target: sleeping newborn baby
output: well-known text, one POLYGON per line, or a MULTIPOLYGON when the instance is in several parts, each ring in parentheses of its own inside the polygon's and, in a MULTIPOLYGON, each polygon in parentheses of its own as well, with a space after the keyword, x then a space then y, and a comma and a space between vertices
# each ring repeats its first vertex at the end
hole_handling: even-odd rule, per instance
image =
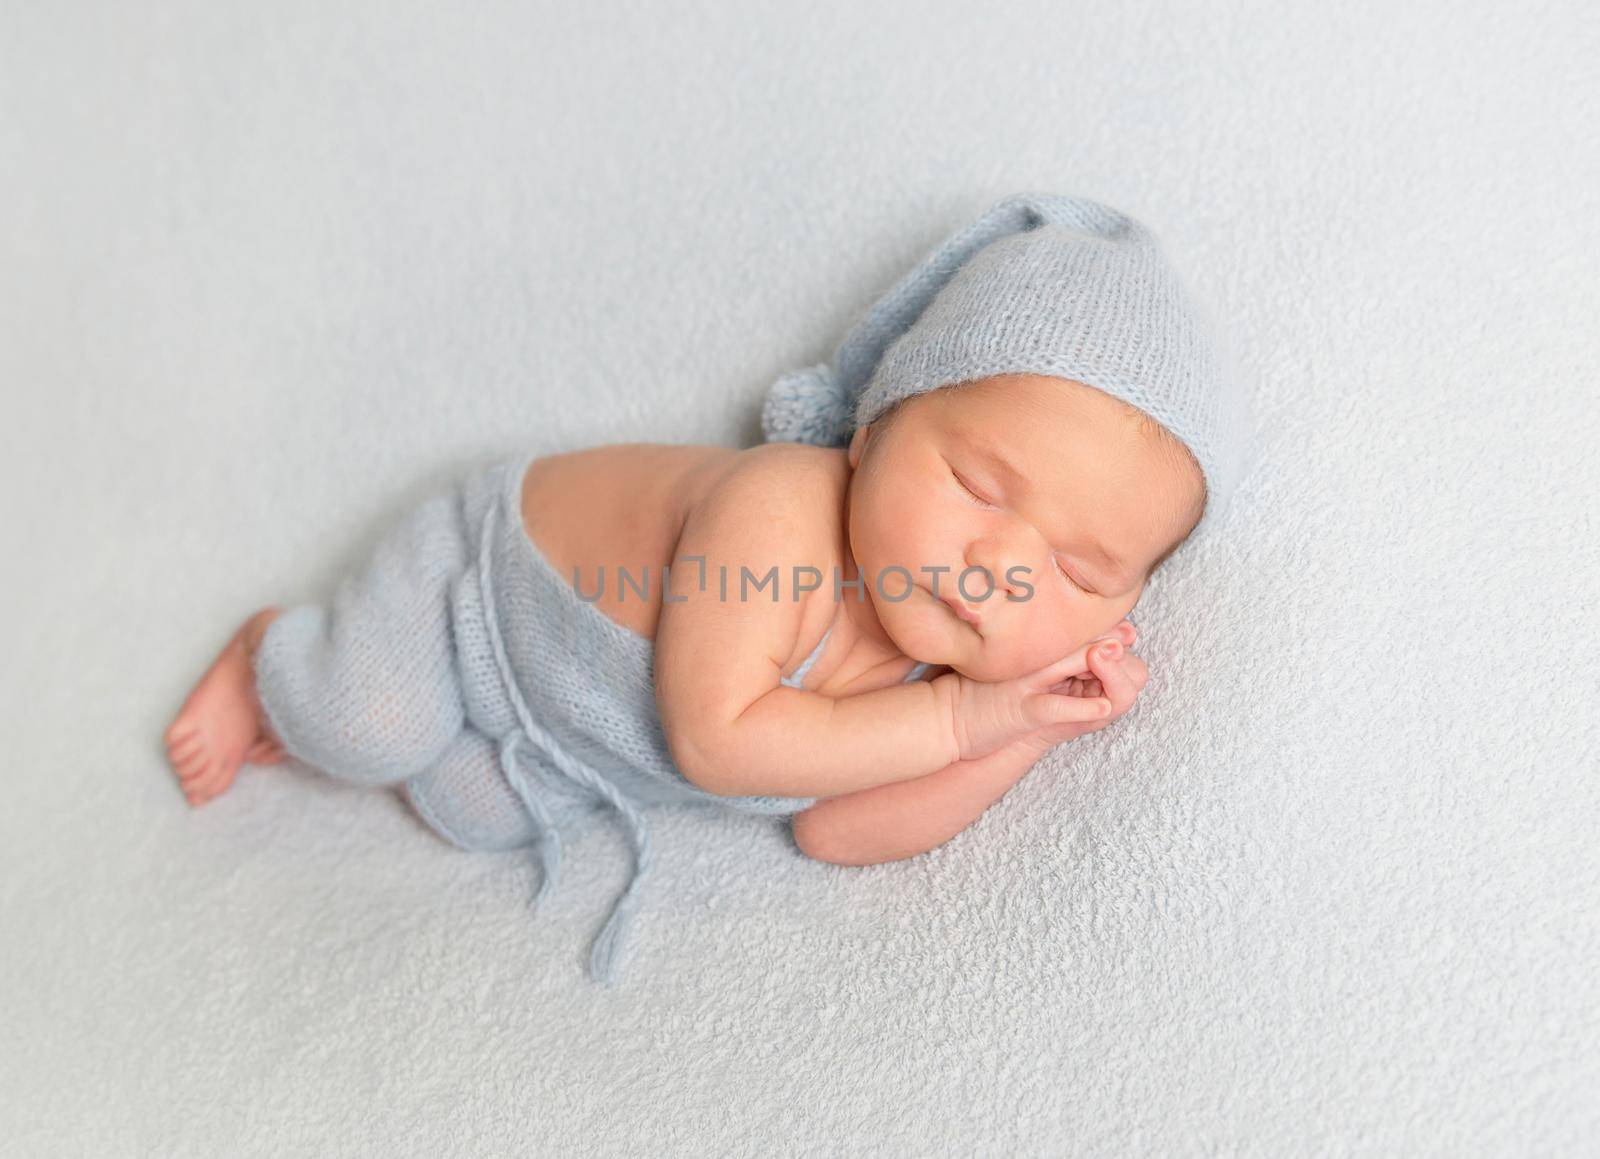
POLYGON ((1156 567, 1220 512, 1237 470, 1238 394, 1200 314, 1143 226, 1087 198, 1021 194, 1004 200, 942 245, 859 321, 833 360, 779 379, 762 414, 767 442, 751 449, 631 443, 493 462, 403 516, 327 604, 263 608, 245 620, 191 693, 165 736, 169 757, 191 805, 223 793, 243 765, 296 760, 346 782, 396 787, 435 833, 468 850, 534 846, 543 866, 540 899, 555 881, 564 837, 605 809, 624 821, 634 846, 634 874, 591 950, 591 974, 610 982, 649 851, 644 810, 685 802, 790 818, 797 848, 816 859, 854 866, 914 856, 958 834, 1056 745, 1106 726, 1128 711, 1148 679, 1128 616, 1156 567))

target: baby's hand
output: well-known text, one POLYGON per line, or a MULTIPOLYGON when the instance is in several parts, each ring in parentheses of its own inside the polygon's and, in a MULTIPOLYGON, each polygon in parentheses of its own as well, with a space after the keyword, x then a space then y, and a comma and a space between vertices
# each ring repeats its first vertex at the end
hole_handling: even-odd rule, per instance
POLYGON ((1083 723, 1072 722, 1046 726, 1036 730, 1020 741, 1043 755, 1057 745, 1105 727, 1128 711, 1148 683, 1149 671, 1144 661, 1127 649, 1138 639, 1136 629, 1125 619, 1109 636, 1093 641, 1088 654, 1091 673, 1072 676, 1054 691, 1073 696, 1110 699, 1113 707, 1109 715, 1083 723), (1108 647, 1115 649, 1110 655, 1104 655, 1101 650, 1108 647))
MULTIPOLYGON (((988 683, 951 673, 937 679, 952 681, 952 719, 960 760, 976 759, 1023 738, 1049 746, 1103 725, 1131 703, 1125 683, 1119 683, 1097 656, 1091 663, 1089 650, 1102 642, 1098 639, 1035 672, 1011 680, 988 683), (1081 678, 1090 673, 1097 678, 1093 688, 1081 678), (1101 688, 1102 669, 1113 683, 1101 688)), ((1119 641, 1133 629, 1125 621, 1108 636, 1119 641)))

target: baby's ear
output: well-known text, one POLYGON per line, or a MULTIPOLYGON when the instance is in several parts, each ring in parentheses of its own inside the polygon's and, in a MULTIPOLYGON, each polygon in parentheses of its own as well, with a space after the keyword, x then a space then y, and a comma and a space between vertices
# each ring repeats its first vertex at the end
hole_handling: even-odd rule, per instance
POLYGON ((870 423, 857 428, 852 437, 848 450, 848 460, 851 468, 854 469, 858 466, 865 443, 869 437, 868 432, 872 424, 870 423))

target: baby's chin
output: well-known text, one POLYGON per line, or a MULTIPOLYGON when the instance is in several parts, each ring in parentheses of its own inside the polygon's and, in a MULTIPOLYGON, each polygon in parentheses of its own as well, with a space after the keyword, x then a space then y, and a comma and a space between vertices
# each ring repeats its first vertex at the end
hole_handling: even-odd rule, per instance
POLYGON ((951 664, 950 657, 963 650, 955 646, 958 633, 965 628, 954 614, 932 599, 931 594, 918 587, 901 600, 880 600, 874 597, 874 608, 880 625, 895 646, 907 656, 934 664, 951 664))
POLYGON ((920 589, 908 598, 879 608, 879 622, 895 646, 907 657, 936 666, 943 666, 970 678, 989 682, 1010 677, 1003 675, 990 675, 995 669, 995 657, 981 635, 982 626, 966 623, 928 592, 920 589))

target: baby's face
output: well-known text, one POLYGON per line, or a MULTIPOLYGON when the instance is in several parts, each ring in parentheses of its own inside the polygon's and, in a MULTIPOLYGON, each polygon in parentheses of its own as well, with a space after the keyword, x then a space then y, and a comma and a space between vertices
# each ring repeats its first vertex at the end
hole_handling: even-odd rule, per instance
POLYGON ((1084 384, 1046 376, 1013 373, 913 396, 884 422, 858 429, 850 446, 849 543, 884 632, 908 655, 986 681, 1010 679, 1041 668, 1111 629, 1135 606, 1154 563, 1187 535, 1199 518, 1204 478, 1187 455, 1175 455, 1138 426, 1125 404, 1084 384), (943 599, 962 601, 977 620, 964 620, 943 599), (905 568, 915 589, 902 600, 907 578, 892 566, 905 568))

